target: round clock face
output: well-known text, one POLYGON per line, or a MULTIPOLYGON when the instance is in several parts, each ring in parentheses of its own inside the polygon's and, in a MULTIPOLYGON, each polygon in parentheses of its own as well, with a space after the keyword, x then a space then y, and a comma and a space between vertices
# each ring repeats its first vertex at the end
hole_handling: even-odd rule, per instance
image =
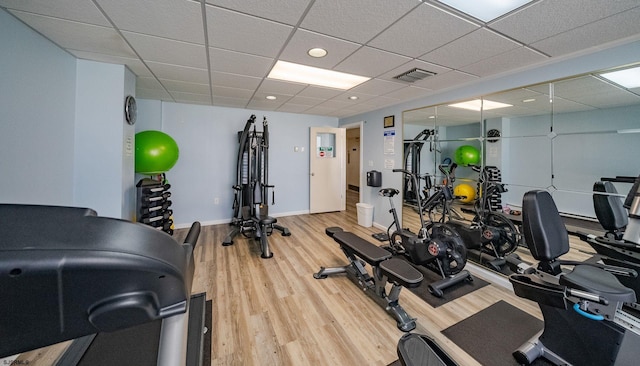
POLYGON ((136 101, 134 97, 130 95, 126 97, 125 102, 125 118, 127 122, 131 125, 135 123, 137 116, 137 110, 136 101))
POLYGON ((498 141, 498 139, 501 135, 500 131, 496 129, 489 129, 491 130, 487 131, 487 141, 492 143, 498 141))

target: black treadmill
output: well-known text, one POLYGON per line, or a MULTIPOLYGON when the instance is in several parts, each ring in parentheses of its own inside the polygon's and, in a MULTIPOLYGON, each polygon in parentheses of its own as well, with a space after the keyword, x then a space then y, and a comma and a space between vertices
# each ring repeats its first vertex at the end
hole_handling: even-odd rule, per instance
POLYGON ((106 356, 129 360, 126 364, 181 365, 201 365, 202 349, 205 295, 190 296, 194 270, 193 252, 200 232, 200 224, 195 221, 182 245, 168 235, 149 226, 122 220, 97 216, 95 211, 85 208, 31 205, 0 204, 0 339, 0 358, 74 339, 73 343, 59 360, 60 365, 96 364, 94 358, 106 365, 114 365, 106 356), (119 340, 121 344, 109 352, 105 346, 119 340), (92 350, 102 350, 99 357, 91 357, 92 350), (127 347, 134 353, 127 356, 127 347), (144 343, 152 346, 144 349, 144 343))

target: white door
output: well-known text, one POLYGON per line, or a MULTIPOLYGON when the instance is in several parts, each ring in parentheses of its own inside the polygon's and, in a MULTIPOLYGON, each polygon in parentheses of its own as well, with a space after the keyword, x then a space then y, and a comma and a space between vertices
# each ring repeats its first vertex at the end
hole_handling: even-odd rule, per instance
POLYGON ((310 213, 316 213, 336 211, 341 211, 346 209, 346 129, 342 128, 318 127, 310 127, 310 213))

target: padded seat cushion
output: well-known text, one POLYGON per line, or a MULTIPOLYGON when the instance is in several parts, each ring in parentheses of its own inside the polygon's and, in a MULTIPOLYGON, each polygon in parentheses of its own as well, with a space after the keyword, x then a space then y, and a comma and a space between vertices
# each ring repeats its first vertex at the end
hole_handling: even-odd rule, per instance
POLYGON ((552 261, 569 251, 569 244, 568 233, 555 204, 551 196, 547 191, 538 190, 534 190, 525 193, 523 200, 523 231, 525 239, 534 258, 539 261, 552 261))
POLYGON ((380 262, 379 268, 386 274, 390 281, 408 288, 413 288, 419 286, 423 279, 423 275, 409 263, 401 259, 394 258, 380 262))
POLYGON ((613 195, 618 193, 611 181, 607 181, 603 182, 599 181, 594 183, 593 190, 594 191, 593 198, 594 209, 598 220, 604 229, 608 231, 617 231, 627 226, 628 222, 628 214, 620 197, 613 195), (607 194, 599 194, 595 192, 609 193, 607 194))
POLYGON ((333 237, 346 251, 356 255, 371 265, 377 266, 382 261, 391 258, 392 254, 384 249, 350 232, 343 232, 336 232, 333 237))
POLYGON ((587 265, 577 265, 573 271, 560 276, 559 283, 570 288, 575 289, 582 290, 594 293, 607 299, 611 302, 617 302, 636 303, 636 296, 633 290, 622 285, 614 275, 599 268, 587 265))

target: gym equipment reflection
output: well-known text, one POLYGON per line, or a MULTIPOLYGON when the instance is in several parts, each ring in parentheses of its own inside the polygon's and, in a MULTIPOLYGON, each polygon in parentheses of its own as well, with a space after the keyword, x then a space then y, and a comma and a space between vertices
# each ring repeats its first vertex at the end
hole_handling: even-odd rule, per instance
MULTIPOLYGON (((500 195, 500 203, 494 208, 510 219, 518 230, 522 216, 512 214, 521 212, 522 198, 525 192, 535 189, 547 190, 551 193, 570 232, 585 231, 580 225, 596 226, 596 230, 585 230, 592 235, 602 231, 597 222, 592 202, 593 183, 603 177, 636 176, 637 158, 640 154, 640 146, 637 141, 639 131, 636 117, 640 112, 640 88, 628 89, 604 79, 598 71, 568 79, 528 86, 480 97, 474 101, 481 107, 485 101, 503 102, 504 107, 496 109, 478 107, 474 110, 454 108, 450 103, 407 111, 403 115, 405 147, 423 142, 426 147, 421 149, 419 160, 405 152, 405 156, 420 164, 420 174, 430 174, 435 181, 443 179, 436 168, 445 158, 455 159, 455 150, 462 145, 471 145, 481 152, 480 171, 488 166, 495 166, 501 171, 501 182, 507 190, 500 195), (433 131, 434 139, 427 141, 414 141, 413 137, 423 130, 433 131), (427 150, 427 142, 436 148, 427 150)), ((467 167, 458 167, 456 183, 471 185, 479 195, 479 172, 467 167)), ((418 220, 414 205, 405 200, 403 210, 403 227, 417 228, 418 220)), ((468 219, 473 219, 473 209, 457 201, 451 207, 468 219)), ((526 247, 519 247, 515 253, 528 261, 532 260, 526 247)), ((591 256, 573 249, 567 255, 585 260, 591 256)), ((580 246, 580 250, 595 251, 575 239, 571 246, 580 246)), ((620 192, 626 192, 629 188, 618 182, 613 182, 620 192)), ((419 192, 425 187, 423 182, 415 191, 419 192)))

